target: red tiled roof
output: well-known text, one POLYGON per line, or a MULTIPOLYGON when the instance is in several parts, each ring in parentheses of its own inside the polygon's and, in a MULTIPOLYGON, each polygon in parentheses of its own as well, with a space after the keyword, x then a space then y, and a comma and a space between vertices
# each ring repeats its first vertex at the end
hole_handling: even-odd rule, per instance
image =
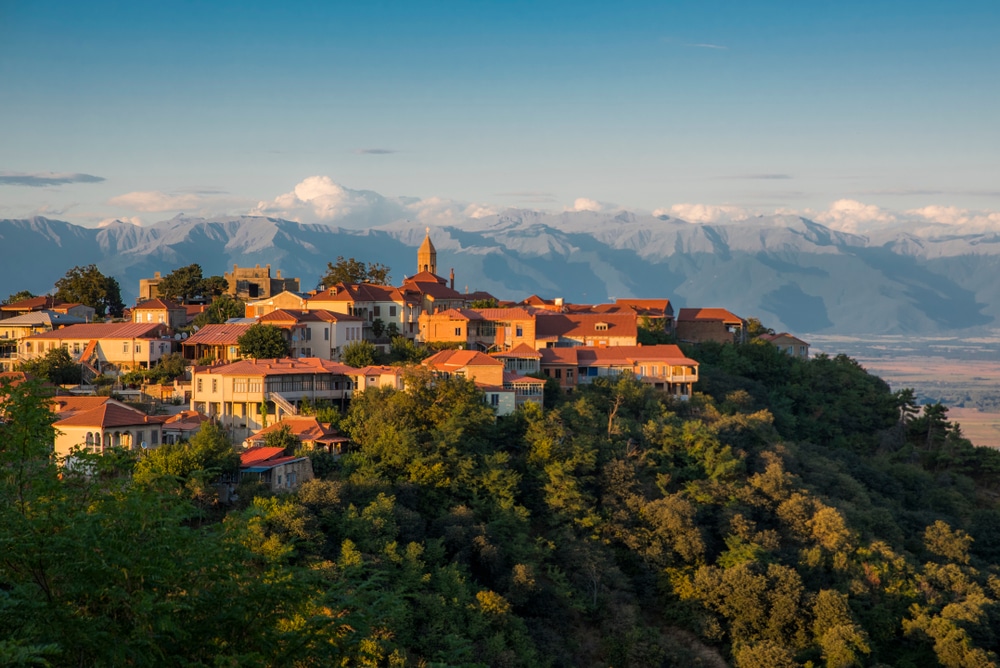
POLYGON ((339 283, 331 288, 317 294, 306 301, 313 303, 327 301, 348 302, 403 302, 402 292, 395 287, 364 283, 354 284, 339 283))
POLYGON ((158 338, 160 333, 166 331, 166 326, 161 323, 105 323, 101 322, 70 325, 63 328, 33 335, 27 338, 32 340, 41 339, 55 339, 59 340, 76 339, 84 340, 107 339, 158 338))
POLYGON ((670 344, 644 346, 575 347, 569 348, 546 348, 541 350, 543 365, 566 364, 579 366, 624 365, 631 365, 642 362, 660 362, 679 365, 698 366, 697 362, 686 357, 678 346, 670 344))
POLYGON ((50 407, 58 419, 64 419, 78 413, 91 410, 111 401, 110 397, 88 396, 59 396, 51 398, 50 407))
POLYGON ((509 371, 503 371, 503 380, 505 384, 510 383, 524 383, 544 385, 546 381, 543 379, 520 375, 509 371))
POLYGON ((315 314, 317 320, 325 322, 338 322, 342 321, 349 322, 363 322, 364 318, 358 316, 341 313, 332 312, 328 310, 319 309, 317 310, 312 310, 311 313, 315 314))
POLYGON ((807 342, 786 332, 774 334, 764 334, 759 336, 760 339, 770 342, 783 338, 787 339, 802 345, 809 345, 807 342))
POLYGON ((423 361, 424 365, 441 370, 451 370, 469 366, 503 366, 502 362, 481 352, 469 350, 443 350, 423 361))
POLYGON ((144 301, 132 307, 132 311, 139 310, 186 310, 184 306, 175 303, 171 301, 160 298, 156 298, 144 301))
POLYGON ((284 452, 284 448, 278 447, 254 447, 240 454, 241 466, 250 466, 281 457, 283 458, 284 452))
POLYGON ((43 295, 0 306, 0 310, 7 311, 18 311, 48 309, 65 304, 65 301, 48 295, 43 295))
POLYGON ((493 353, 491 355, 498 358, 530 358, 537 359, 541 357, 541 354, 533 348, 522 342, 509 351, 493 353))
POLYGON ((483 319, 482 315, 476 310, 465 308, 451 308, 434 314, 435 317, 447 317, 453 320, 466 320, 470 321, 474 320, 478 321, 483 319))
POLYGON ((416 274, 403 280, 404 286, 409 283, 419 282, 420 283, 439 283, 437 284, 447 285, 447 280, 428 271, 421 271, 416 274))
POLYGON ((435 283, 420 281, 407 281, 404 285, 405 290, 409 292, 415 292, 436 299, 463 300, 462 294, 456 291, 445 284, 435 283))
POLYGON ((232 324, 211 324, 205 325, 183 342, 184 345, 236 345, 239 337, 243 335, 249 328, 251 324, 236 323, 232 324))
POLYGON ((539 313, 536 319, 536 339, 556 339, 562 337, 637 337, 637 324, 635 314, 555 314, 545 314, 539 313), (607 329, 598 330, 597 326, 602 323, 607 325, 607 329))
POLYGON ((114 402, 107 402, 95 408, 78 412, 54 423, 54 427, 66 426, 101 427, 101 428, 131 426, 139 426, 149 424, 162 424, 164 418, 146 415, 142 412, 114 402))
POLYGON ((28 380, 28 375, 22 371, 10 371, 6 372, 0 372, 0 385, 7 383, 14 387, 28 380))
POLYGON ((350 376, 357 375, 358 370, 353 367, 318 358, 284 358, 278 359, 243 360, 224 365, 210 367, 202 373, 208 373, 218 375, 243 376, 266 376, 304 374, 330 374, 350 376))
POLYGON ((379 365, 371 365, 354 371, 354 375, 362 376, 377 375, 391 375, 398 376, 402 374, 404 370, 400 367, 379 365))
POLYGON ((743 322, 741 318, 725 309, 721 308, 680 308, 677 318, 677 322, 686 321, 721 321, 726 324, 732 324, 737 325, 743 322))
POLYGON ((350 440, 345 437, 341 436, 337 430, 332 428, 329 423, 321 423, 315 416, 287 416, 281 420, 257 432, 247 440, 252 442, 263 441, 267 434, 278 431, 287 426, 290 430, 292 435, 304 442, 313 442, 323 440, 329 442, 344 442, 350 440))
POLYGON ((642 310, 657 310, 665 313, 670 310, 670 299, 630 299, 617 299, 615 303, 621 305, 632 307, 642 310))
POLYGON ((476 312, 481 315, 483 319, 490 320, 528 320, 533 319, 534 309, 526 308, 487 308, 483 309, 475 309, 476 312))

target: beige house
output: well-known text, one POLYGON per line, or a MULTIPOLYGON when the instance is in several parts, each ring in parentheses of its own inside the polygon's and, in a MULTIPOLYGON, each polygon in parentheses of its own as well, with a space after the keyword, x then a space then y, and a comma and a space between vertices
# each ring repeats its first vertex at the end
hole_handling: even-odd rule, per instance
POLYGON ((805 358, 809 358, 809 343, 786 332, 775 334, 765 334, 757 337, 773 345, 779 350, 792 356, 805 358))
POLYGON ((0 305, 0 319, 5 319, 29 313, 48 310, 74 316, 83 319, 86 323, 94 320, 96 312, 92 307, 77 303, 70 303, 48 295, 23 300, 9 304, 0 305))
POLYGON ((354 371, 352 375, 355 391, 361 391, 373 387, 386 387, 402 391, 405 387, 404 372, 403 367, 387 366, 368 366, 354 371))
POLYGON ((281 447, 254 447, 242 453, 239 474, 240 480, 257 479, 272 492, 290 492, 314 477, 310 457, 287 456, 281 447))
POLYGON ((486 403, 492 407, 497 415, 509 415, 520 405, 527 401, 531 401, 541 405, 544 380, 526 377, 505 370, 504 362, 477 351, 467 350, 444 350, 423 361, 423 365, 431 369, 435 374, 447 377, 454 376, 472 380, 478 388, 484 392, 486 403))
POLYGON ((78 324, 30 336, 19 342, 18 354, 20 359, 29 360, 45 356, 49 351, 60 347, 68 351, 75 362, 93 365, 98 371, 120 371, 152 367, 163 357, 173 350, 174 340, 167 336, 167 325, 158 323, 96 323, 78 324))
POLYGON ((509 350, 523 344, 535 348, 537 316, 534 309, 520 308, 492 308, 480 309, 456 308, 434 313, 424 313, 420 319, 420 335, 418 339, 423 342, 438 342, 461 343, 468 349, 488 352, 509 350))
POLYGON ((303 310, 277 309, 258 318, 258 323, 276 326, 287 332, 291 357, 317 357, 329 360, 339 360, 344 346, 353 341, 360 340, 364 324, 362 317, 323 310, 303 310))
POLYGON ((628 373, 660 390, 684 400, 690 398, 694 385, 698 380, 698 362, 686 357, 677 345, 654 345, 650 346, 629 346, 548 348, 540 350, 542 374, 557 380, 564 389, 571 391, 579 385, 590 383, 596 378, 609 376, 614 377, 628 373))
POLYGON ((162 441, 162 423, 165 417, 151 416, 112 400, 107 400, 98 406, 85 410, 81 410, 56 421, 53 426, 56 431, 55 455, 66 458, 75 447, 82 447, 93 453, 102 453, 109 448, 118 447, 134 450, 158 447, 162 441))
POLYGON ((182 341, 181 346, 185 359, 195 361, 207 358, 218 361, 230 362, 242 359, 239 350, 238 340, 250 327, 250 323, 234 323, 230 324, 211 324, 203 326, 194 334, 182 341))
POLYGON ((131 318, 134 323, 151 323, 166 324, 170 331, 174 331, 186 325, 187 321, 187 311, 184 306, 175 303, 161 298, 156 298, 144 301, 131 308, 131 318))
POLYGON ((296 415, 300 401, 307 399, 315 405, 319 401, 337 403, 350 397, 353 387, 353 378, 357 369, 319 358, 294 359, 286 358, 275 360, 245 360, 223 365, 208 367, 194 367, 192 373, 191 409, 220 421, 223 426, 229 428, 234 440, 244 438, 286 415, 296 415))
POLYGON ((349 439, 341 434, 328 423, 321 422, 314 416, 286 416, 279 421, 267 427, 247 438, 242 445, 247 448, 252 448, 264 446, 268 435, 287 427, 292 435, 299 440, 304 448, 312 450, 325 450, 331 454, 341 454, 349 439))
POLYGON ((340 283, 308 299, 308 307, 309 311, 324 310, 334 313, 354 316, 360 318, 361 334, 365 340, 373 340, 372 324, 379 319, 387 329, 392 323, 399 334, 414 338, 421 310, 419 297, 413 296, 407 297, 399 288, 364 283, 360 284, 350 284, 340 283))
POLYGON ((298 293, 286 290, 272 297, 246 303, 245 310, 245 316, 249 318, 258 318, 279 309, 298 310, 303 310, 307 309, 307 300, 305 296, 298 293))
POLYGON ((83 324, 87 321, 82 318, 49 310, 42 310, 27 313, 13 317, 0 320, 0 371, 10 370, 19 362, 18 347, 20 341, 32 335, 49 331, 73 324, 83 324))
POLYGON ((540 312, 536 318, 535 349, 581 346, 604 347, 637 345, 637 317, 636 313, 567 314, 540 312))

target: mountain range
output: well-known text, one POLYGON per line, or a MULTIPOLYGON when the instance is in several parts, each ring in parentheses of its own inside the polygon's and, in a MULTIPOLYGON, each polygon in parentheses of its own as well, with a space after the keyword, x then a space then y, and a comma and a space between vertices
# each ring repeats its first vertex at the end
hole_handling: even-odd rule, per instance
MULTIPOLYGON (((1000 233, 988 230, 963 234, 959 228, 941 225, 886 229, 860 234, 837 231, 798 215, 771 215, 725 224, 694 224, 669 216, 579 211, 556 213, 514 209, 432 228, 431 237, 438 251, 439 274, 455 268, 457 290, 486 290, 501 298, 519 299, 534 293, 580 303, 598 303, 621 297, 669 297, 675 306, 722 306, 744 316, 758 317, 769 326, 798 333, 844 334, 976 335, 998 327, 1000 312, 1000 233)), ((424 222, 403 219, 364 229, 301 223, 265 216, 199 218, 180 216, 144 228, 120 221, 97 229, 42 217, 0 220, 0 296, 24 289, 43 294, 73 265, 95 264, 119 280, 126 303, 135 298, 139 279, 197 262, 207 274, 221 274, 234 265, 269 264, 287 276, 300 276, 303 290, 314 288, 327 263, 340 255, 390 265, 394 282, 416 271, 415 250, 424 237, 424 222)))

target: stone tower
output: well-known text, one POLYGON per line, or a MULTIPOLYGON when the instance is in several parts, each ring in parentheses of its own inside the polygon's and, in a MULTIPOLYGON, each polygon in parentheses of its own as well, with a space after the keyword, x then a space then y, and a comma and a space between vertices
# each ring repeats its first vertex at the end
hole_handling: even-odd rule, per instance
POLYGON ((437 271, 437 266, 436 262, 437 258, 436 250, 429 236, 429 226, 426 230, 426 236, 418 251, 418 272, 426 271, 436 275, 437 271))

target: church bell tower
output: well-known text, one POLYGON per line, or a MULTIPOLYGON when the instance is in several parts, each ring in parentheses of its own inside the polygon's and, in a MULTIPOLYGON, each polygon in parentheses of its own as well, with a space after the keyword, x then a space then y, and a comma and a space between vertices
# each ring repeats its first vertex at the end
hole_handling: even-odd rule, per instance
POLYGON ((434 246, 430 239, 428 226, 426 229, 426 236, 418 251, 418 273, 425 271, 437 275, 437 254, 434 246))

